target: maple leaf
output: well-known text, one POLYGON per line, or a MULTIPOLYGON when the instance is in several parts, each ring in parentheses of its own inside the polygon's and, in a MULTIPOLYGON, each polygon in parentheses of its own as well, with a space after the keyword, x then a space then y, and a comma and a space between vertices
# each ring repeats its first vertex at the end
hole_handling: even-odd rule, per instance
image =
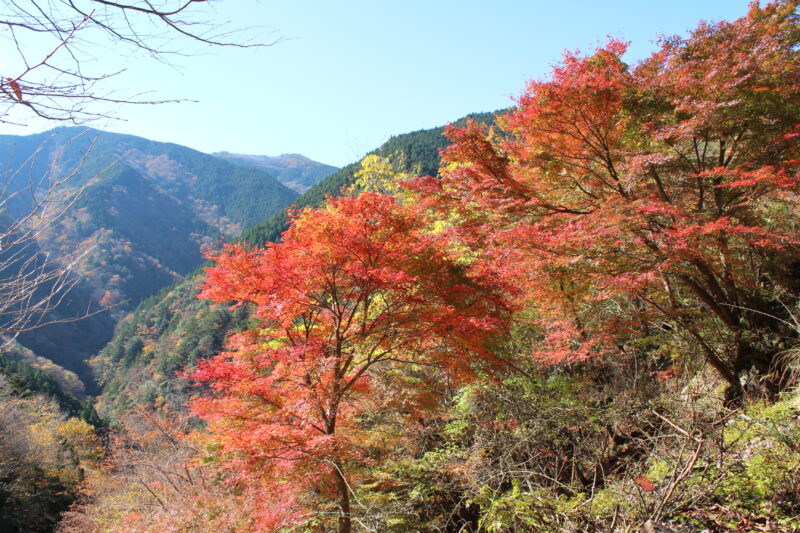
POLYGON ((794 46, 798 23, 792 2, 775 2, 763 7, 753 3, 747 16, 735 21, 700 25, 688 39, 665 39, 656 54, 634 66, 622 61, 627 44, 613 39, 587 56, 568 51, 547 78, 530 82, 513 109, 489 128, 473 123, 445 130, 452 143, 442 152, 441 178, 411 181, 420 205, 436 210, 450 225, 449 232, 470 255, 494 264, 497 272, 518 289, 519 304, 536 309, 545 340, 534 347, 534 356, 555 365, 617 355, 635 333, 657 318, 699 343, 705 360, 730 384, 731 395, 741 394, 740 373, 754 365, 766 372, 779 349, 751 341, 777 325, 763 320, 781 305, 769 300, 767 285, 793 277, 789 265, 800 259, 795 217, 775 214, 797 212, 800 96, 793 73, 800 71, 800 56, 794 46))
POLYGON ((22 102, 23 98, 21 89, 19 83, 14 79, 9 77, 7 80, 18 101, 22 102))
POLYGON ((634 482, 643 490, 650 492, 657 490, 655 486, 651 480, 644 476, 638 476, 634 478, 634 482))

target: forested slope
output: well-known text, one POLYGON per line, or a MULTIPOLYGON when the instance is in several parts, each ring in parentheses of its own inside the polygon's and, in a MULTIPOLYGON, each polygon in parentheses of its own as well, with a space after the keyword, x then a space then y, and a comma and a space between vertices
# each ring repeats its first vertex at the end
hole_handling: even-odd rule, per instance
MULTIPOLYGON (((127 429, 125 410, 139 404, 175 443, 172 454, 221 484, 165 483, 178 477, 168 468, 146 477, 154 497, 123 481, 68 515, 72 531, 108 520, 142 530, 191 528, 202 517, 220 531, 339 531, 517 533, 657 532, 688 533, 796 532, 800 526, 800 326, 800 241, 800 91, 800 2, 783 0, 753 5, 736 21, 702 22, 688 37, 663 38, 651 56, 632 64, 626 62, 628 43, 612 38, 589 53, 566 52, 549 76, 530 82, 512 108, 490 127, 474 120, 445 130, 449 143, 437 161, 442 132, 430 130, 393 139, 394 145, 420 148, 396 157, 390 144, 311 189, 295 205, 304 208, 285 231, 286 216, 277 216, 214 255, 202 294, 224 308, 186 301, 197 289, 184 284, 138 310, 98 359, 108 384, 103 408, 127 429), (184 402, 189 381, 203 388, 185 406, 200 420, 169 426, 158 417, 184 402), (160 372, 192 359, 179 381, 160 372), (228 332, 228 347, 208 358, 228 332), (153 375, 145 388, 133 383, 153 375), (173 321, 177 309, 189 312, 173 321)), ((151 445, 153 432, 126 431, 127 438, 144 443, 137 463, 119 457, 116 467, 140 475, 169 454, 151 445)), ((112 486, 102 477, 93 486, 112 486)))
MULTIPOLYGON (((407 171, 420 175, 437 175, 440 156, 438 151, 449 144, 444 135, 444 126, 394 136, 381 146, 368 153, 387 157, 398 152, 403 155, 407 171)), ((356 162, 346 166, 311 188, 292 203, 292 207, 299 209, 321 205, 326 195, 339 195, 342 188, 353 184, 355 180, 355 173, 361 165, 356 162)), ((280 239, 280 234, 286 229, 289 218, 286 210, 281 210, 263 223, 254 226, 242 234, 241 240, 260 245, 266 242, 274 242, 280 239)), ((462 124, 469 119, 484 123, 492 122, 495 113, 476 113, 458 120, 454 124, 462 124)))
MULTIPOLYGON (((191 391, 187 382, 176 377, 175 373, 186 365, 211 356, 223 347, 226 334, 247 324, 246 308, 238 308, 234 313, 223 306, 212 306, 196 298, 201 277, 197 275, 142 302, 135 311, 121 321, 108 345, 94 358, 93 363, 103 387, 99 410, 113 419, 118 417, 133 405, 147 405, 153 407, 175 409, 182 405, 191 391)), ((397 135, 371 153, 387 156, 403 153, 404 170, 434 175, 438 172, 439 150, 448 144, 443 127, 397 135)), ((295 208, 320 206, 327 195, 336 195, 355 182, 355 173, 360 167, 359 163, 352 163, 310 188, 291 205, 295 208)), ((286 228, 288 217, 285 210, 281 210, 264 223, 253 227, 242 234, 240 240, 256 245, 278 240, 286 228)), ((483 122, 490 122, 495 114, 483 113, 468 117, 483 122)), ((456 122, 463 124, 467 117, 456 122)))
MULTIPOLYGON (((662 38, 651 56, 629 64, 627 43, 613 37, 589 52, 567 51, 548 76, 529 82, 514 107, 490 124, 472 120, 447 129, 436 176, 420 176, 442 137, 435 131, 420 132, 421 160, 390 151, 370 155, 309 192, 284 232, 280 217, 212 254, 201 294, 222 309, 189 299, 197 289, 186 283, 165 292, 120 325, 120 336, 96 359, 108 386, 103 407, 119 429, 109 460, 113 470, 89 477, 84 501, 65 515, 63 531, 78 532, 112 526, 124 531, 193 530, 279 532, 319 531, 524 533, 796 533, 800 528, 800 247, 800 0, 780 0, 767 4, 751 3, 746 15, 734 21, 702 22, 687 36, 662 38), (168 373, 192 360, 177 378, 168 373), (322 204, 325 186, 335 188, 322 204), (185 398, 191 383, 199 394, 185 398)), ((394 140, 414 147, 415 133, 394 140)))
POLYGON ((102 440, 98 434, 104 427, 89 400, 80 400, 60 382, 52 377, 52 363, 44 365, 28 359, 12 359, 7 356, 0 356, 0 420, 3 430, 0 434, 0 531, 12 533, 19 531, 42 533, 53 531, 63 511, 76 500, 87 474, 99 469, 103 454, 102 440))
POLYGON ((25 192, 12 198, 11 215, 25 214, 34 191, 45 189, 53 182, 71 176, 46 208, 48 213, 56 213, 79 192, 79 197, 64 214, 55 218, 46 231, 37 232, 38 247, 61 258, 87 251, 74 270, 82 280, 47 320, 62 322, 24 333, 19 340, 34 351, 78 372, 90 387, 92 379, 84 365, 84 359, 97 352, 111 337, 114 321, 161 288, 175 283, 203 262, 201 248, 224 236, 235 237, 245 228, 279 211, 298 195, 262 169, 243 167, 183 146, 78 127, 63 128, 25 137, 0 135, 0 159, 6 163, 8 187, 25 192), (69 323, 70 318, 93 315, 77 323, 69 323))

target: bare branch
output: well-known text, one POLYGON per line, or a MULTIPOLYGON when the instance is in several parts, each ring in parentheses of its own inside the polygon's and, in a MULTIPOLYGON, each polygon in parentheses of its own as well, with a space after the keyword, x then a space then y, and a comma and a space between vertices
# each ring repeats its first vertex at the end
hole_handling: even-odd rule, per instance
POLYGON ((141 99, 136 95, 114 97, 103 89, 104 83, 125 70, 89 72, 84 68, 111 53, 115 57, 124 54, 143 54, 151 59, 169 64, 168 57, 187 55, 186 43, 196 43, 203 46, 248 48, 270 46, 280 41, 280 37, 268 35, 263 39, 264 30, 257 28, 231 28, 228 22, 215 20, 210 14, 212 2, 197 0, 142 0, 128 3, 105 0, 0 0, 0 48, 3 52, 4 64, 0 73, 0 123, 19 123, 24 116, 76 123, 111 117, 100 109, 99 104, 149 104, 175 102, 175 99, 141 99))

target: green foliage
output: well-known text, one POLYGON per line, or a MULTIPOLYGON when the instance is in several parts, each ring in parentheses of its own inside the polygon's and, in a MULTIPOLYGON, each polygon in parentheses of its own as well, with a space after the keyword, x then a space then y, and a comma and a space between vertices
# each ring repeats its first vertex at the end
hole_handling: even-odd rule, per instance
POLYGON ((5 378, 14 395, 22 397, 34 394, 42 394, 52 399, 58 405, 59 409, 70 416, 79 418, 96 428, 101 428, 103 423, 96 412, 90 399, 86 399, 82 401, 69 391, 65 391, 51 374, 24 361, 18 360, 11 360, 0 354, 0 372, 5 378))
POLYGON ((544 491, 523 491, 518 481, 514 481, 511 489, 499 494, 488 487, 483 487, 475 498, 474 503, 481 506, 482 512, 480 527, 488 533, 534 532, 551 533, 561 532, 566 521, 559 507, 569 508, 570 504, 565 504, 562 500, 544 491))
MULTIPOLYGON (((396 170, 407 172, 417 171, 421 175, 434 175, 438 174, 439 158, 439 151, 450 143, 444 136, 444 127, 438 127, 394 136, 381 146, 367 154, 389 157, 395 154, 403 154, 406 167, 396 170)), ((327 195, 335 196, 341 194, 342 189, 353 185, 357 179, 356 174, 361 167, 359 162, 344 167, 312 187, 293 202, 291 208, 300 209, 306 207, 315 207, 322 204, 327 195)), ((240 240, 261 246, 266 242, 275 242, 279 240, 282 233, 286 230, 289 218, 286 210, 282 210, 263 223, 253 227, 241 235, 240 240)), ((497 113, 479 113, 466 116, 454 123, 460 124, 471 118, 477 122, 492 123, 497 113)))
POLYGON ((727 470, 714 494, 719 501, 725 501, 740 511, 752 514, 768 512, 776 519, 795 524, 800 530, 800 519, 789 520, 800 515, 800 427, 797 422, 800 418, 800 411, 797 407, 798 396, 772 405, 752 405, 735 422, 723 430, 723 442, 728 444, 730 453, 736 457, 735 464, 727 470))
MULTIPOLYGON (((21 531, 42 533, 52 531, 60 516, 76 498, 79 486, 88 470, 97 468, 102 452, 101 444, 90 425, 76 418, 68 418, 55 403, 41 396, 31 394, 8 383, 5 377, 0 376, 0 531, 9 533, 21 531)), ((41 377, 31 374, 40 383, 46 383, 41 377)), ((18 377, 24 374, 13 374, 18 377)))
POLYGON ((168 410, 178 408, 192 392, 190 383, 176 375, 187 366, 191 369, 196 361, 207 358, 221 350, 228 334, 251 326, 248 308, 240 307, 230 310, 222 306, 211 306, 205 301, 197 299, 197 280, 190 280, 175 287, 166 289, 142 302, 135 311, 121 320, 111 341, 92 361, 104 391, 100 404, 101 411, 113 421, 133 405, 168 410))

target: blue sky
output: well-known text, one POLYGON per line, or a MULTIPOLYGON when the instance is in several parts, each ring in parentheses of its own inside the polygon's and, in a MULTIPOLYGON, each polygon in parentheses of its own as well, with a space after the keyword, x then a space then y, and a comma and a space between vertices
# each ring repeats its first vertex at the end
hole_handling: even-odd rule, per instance
MULTIPOLYGON (((746 13, 748 0, 591 1, 587 0, 473 1, 469 0, 341 1, 282 1, 226 0, 213 4, 216 20, 230 20, 233 26, 261 26, 285 39, 272 47, 244 50, 186 48, 186 53, 203 52, 199 55, 176 58, 172 67, 139 58, 126 62, 127 71, 115 79, 112 87, 123 93, 149 91, 148 98, 180 98, 198 101, 148 107, 126 107, 115 112, 125 120, 103 125, 106 129, 187 145, 206 152, 225 151, 270 155, 295 151, 338 167, 354 161, 392 135, 443 124, 469 113, 507 107, 529 79, 544 76, 565 49, 589 50, 610 35, 633 41, 627 58, 632 62, 650 53, 659 34, 684 34, 702 20, 734 19, 746 13)), ((4 132, 22 134, 24 129, 4 127, 4 132)), ((31 124, 27 133, 44 129, 41 124, 31 124)))

